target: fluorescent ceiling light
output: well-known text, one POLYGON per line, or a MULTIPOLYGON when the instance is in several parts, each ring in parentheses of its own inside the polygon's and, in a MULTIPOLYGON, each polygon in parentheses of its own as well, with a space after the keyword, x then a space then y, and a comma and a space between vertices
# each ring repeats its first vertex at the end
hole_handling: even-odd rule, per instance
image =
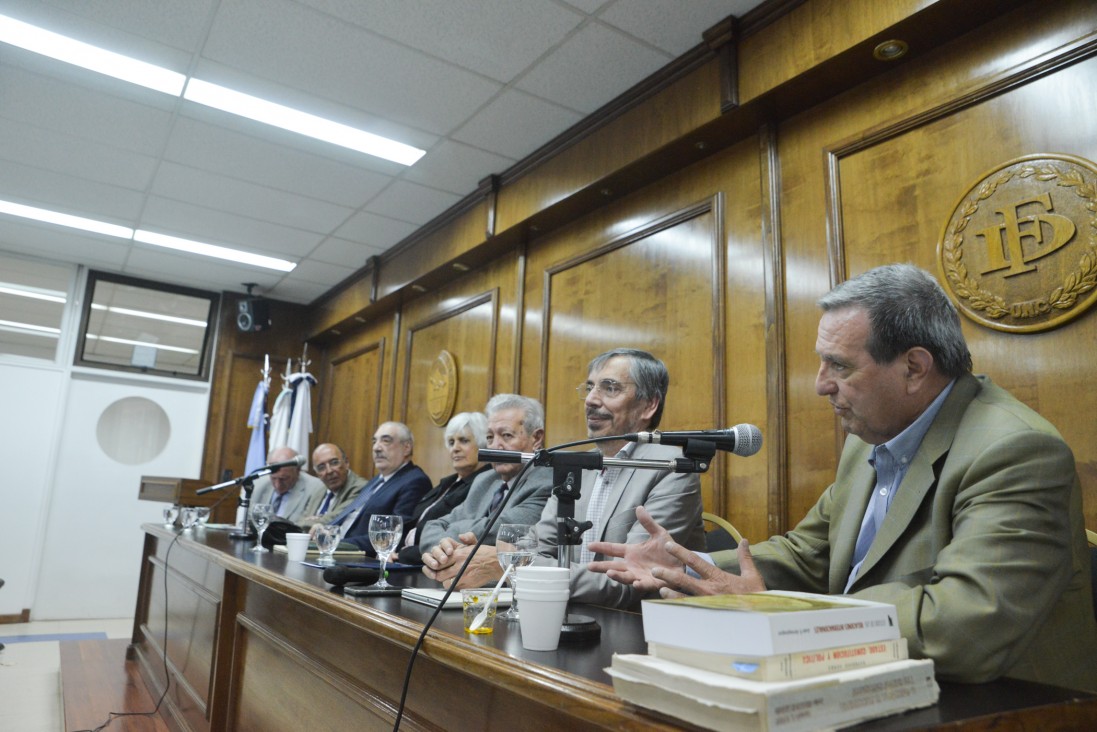
POLYGON ((133 229, 85 218, 0 200, 0 212, 15 216, 107 235, 128 239, 133 237, 133 229))
POLYGON ((86 337, 88 339, 120 344, 127 345, 148 347, 160 350, 191 354, 198 354, 199 350, 188 348, 164 345, 155 343, 112 337, 87 334, 86 337))
POLYGON ((66 295, 57 291, 49 290, 27 286, 17 285, 10 283, 0 283, 0 294, 4 294, 24 297, 34 299, 63 304, 67 301, 66 295))
POLYGON ((294 262, 170 236, 142 230, 135 231, 129 228, 14 203, 0 200, 0 212, 16 216, 107 235, 220 259, 287 272, 291 271, 297 266, 294 262))
POLYGON ((425 154, 424 150, 204 81, 192 78, 188 84, 184 74, 108 51, 37 27, 0 14, 0 41, 71 64, 208 106, 307 136, 405 165, 412 165, 425 154))
POLYGON ((198 79, 192 78, 187 85, 183 95, 184 99, 327 142, 409 166, 415 163, 425 154, 423 150, 345 125, 198 79))
POLYGON ((58 337, 61 329, 36 325, 4 320, 0 320, 0 330, 5 330, 25 334, 52 337, 58 337))
POLYGON ((253 265, 286 272, 292 271, 296 267, 295 263, 289 261, 246 252, 143 230, 134 231, 133 239, 139 242, 217 258, 240 263, 253 265))
POLYGON ((124 315, 198 327, 204 328, 208 325, 206 321, 185 318, 150 312, 93 303, 90 307, 94 310, 106 311, 115 314, 124 315))
POLYGON ((93 46, 34 26, 0 14, 0 41, 71 64, 174 96, 180 96, 186 80, 185 75, 93 46))

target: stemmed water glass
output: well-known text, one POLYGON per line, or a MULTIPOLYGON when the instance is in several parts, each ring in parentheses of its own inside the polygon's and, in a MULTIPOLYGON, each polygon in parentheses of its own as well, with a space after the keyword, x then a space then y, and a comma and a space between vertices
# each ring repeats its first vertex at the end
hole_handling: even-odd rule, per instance
POLYGON ((333 524, 315 526, 313 537, 320 554, 318 563, 322 565, 335 565, 335 560, 333 555, 340 542, 341 536, 341 526, 333 524))
POLYGON ((528 524, 502 524, 496 537, 496 547, 499 564, 505 570, 509 565, 514 567, 507 576, 507 582, 512 591, 511 605, 505 613, 499 614, 497 618, 512 621, 518 620, 519 614, 516 594, 516 573, 518 568, 532 563, 536 547, 536 539, 535 526, 528 524))
POLYGON ((256 544, 252 549, 253 552, 264 553, 271 551, 262 546, 262 539, 263 533, 269 523, 272 513, 272 505, 268 503, 260 503, 251 505, 250 514, 250 518, 257 528, 258 536, 256 544))
POLYGON ((369 539, 380 560, 379 574, 379 580, 369 587, 381 589, 394 587, 386 581, 386 565, 392 553, 396 550, 403 533, 403 521, 400 515, 373 514, 370 518, 368 527, 369 539))

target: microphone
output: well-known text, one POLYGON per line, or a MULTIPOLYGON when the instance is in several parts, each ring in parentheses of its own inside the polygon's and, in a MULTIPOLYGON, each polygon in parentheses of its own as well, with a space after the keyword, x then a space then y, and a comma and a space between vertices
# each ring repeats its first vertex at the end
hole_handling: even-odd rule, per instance
POLYGON ((272 473, 284 467, 302 467, 306 462, 306 457, 299 455, 293 459, 285 461, 269 464, 256 469, 252 474, 256 474, 260 473, 267 474, 272 473))
POLYGON ((339 566, 326 567, 323 571, 323 580, 328 583, 334 585, 343 585, 348 583, 359 582, 373 583, 379 580, 379 570, 370 568, 339 566))
POLYGON ((627 441, 645 444, 650 443, 684 447, 688 440, 701 440, 715 444, 718 449, 746 457, 756 454, 762 447, 762 434, 757 426, 743 423, 728 429, 716 430, 660 432, 661 431, 632 433, 622 436, 627 441))

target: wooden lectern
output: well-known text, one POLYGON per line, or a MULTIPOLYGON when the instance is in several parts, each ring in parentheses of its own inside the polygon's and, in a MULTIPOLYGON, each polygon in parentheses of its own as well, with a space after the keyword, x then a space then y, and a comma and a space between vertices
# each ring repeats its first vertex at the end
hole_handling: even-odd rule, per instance
MULTIPOLYGON (((225 496, 224 492, 215 492, 197 496, 197 491, 210 485, 206 480, 151 476, 141 476, 138 499, 170 503, 182 506, 213 506, 225 496)), ((227 500, 211 513, 210 522, 233 522, 235 515, 236 500, 227 500)))

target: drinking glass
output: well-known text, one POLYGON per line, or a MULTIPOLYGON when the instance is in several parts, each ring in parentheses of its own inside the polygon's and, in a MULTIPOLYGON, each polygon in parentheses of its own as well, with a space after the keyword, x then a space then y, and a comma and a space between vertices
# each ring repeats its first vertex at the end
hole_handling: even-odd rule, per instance
POLYGON ((197 512, 195 508, 191 507, 186 507, 181 510, 182 527, 184 532, 191 532, 194 526, 197 522, 197 512))
POLYGON ((256 544, 252 549, 253 552, 264 553, 271 551, 262 546, 262 536, 265 529, 269 523, 272 513, 272 505, 268 503, 260 503, 251 505, 250 514, 251 521, 255 524, 258 532, 258 536, 256 544))
POLYGON ((375 514, 370 517, 368 528, 370 541, 380 560, 379 580, 370 587, 377 588, 388 588, 393 587, 387 581, 385 571, 386 565, 391 555, 396 549, 402 536, 403 523, 401 515, 393 515, 375 514))
POLYGON ((173 528, 178 517, 179 513, 179 506, 175 505, 163 508, 164 526, 169 528, 173 528))
POLYGON ((335 560, 333 555, 339 543, 341 536, 341 527, 338 525, 319 525, 315 528, 313 537, 320 554, 318 563, 322 565, 335 565, 335 560))
POLYGON ((507 578, 507 582, 512 591, 511 605, 505 613, 498 614, 497 618, 515 622, 519 617, 516 588, 516 574, 518 568, 532 563, 536 548, 536 539, 535 526, 528 524, 502 524, 496 537, 496 549, 499 562, 504 571, 509 566, 514 566, 507 578))
POLYGON ((195 512, 197 520, 197 525, 200 527, 205 527, 209 519, 210 513, 210 507, 195 507, 195 512))

